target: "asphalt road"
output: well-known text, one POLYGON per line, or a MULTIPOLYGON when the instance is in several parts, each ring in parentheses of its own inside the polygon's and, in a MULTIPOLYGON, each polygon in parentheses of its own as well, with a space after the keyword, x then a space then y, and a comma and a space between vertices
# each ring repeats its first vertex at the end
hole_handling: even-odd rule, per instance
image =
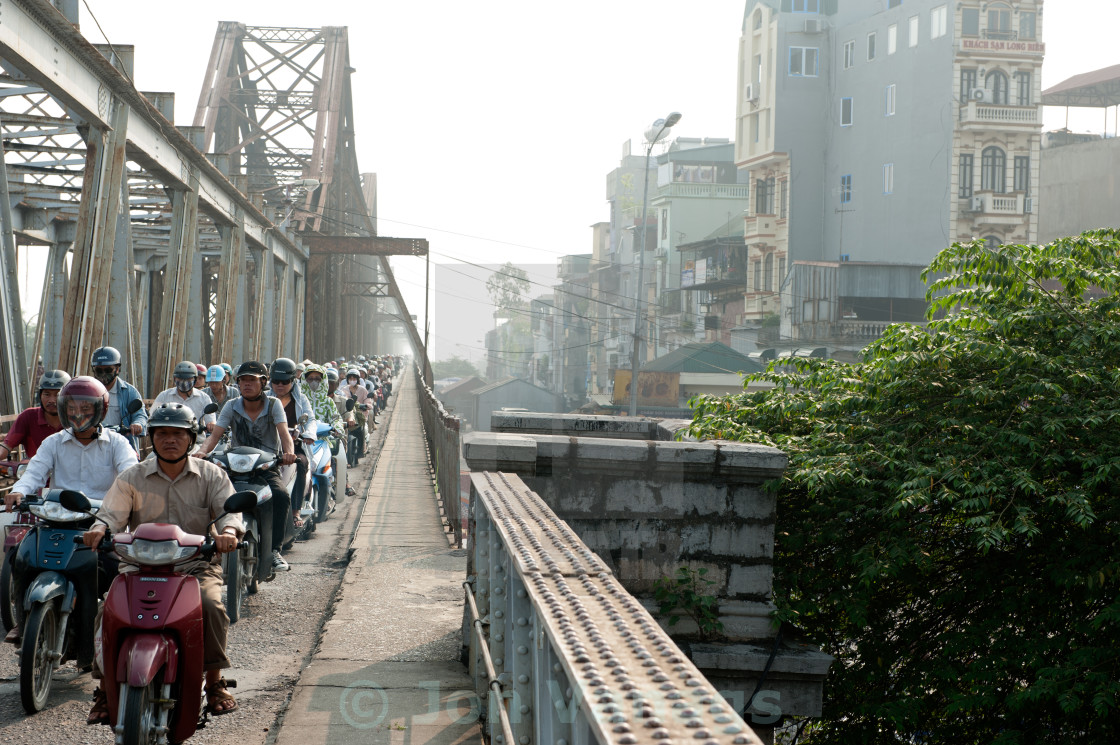
MULTIPOLYGON (((211 719, 211 724, 188 741, 202 745, 263 745, 274 740, 278 723, 288 706, 297 678, 318 644, 322 627, 327 620, 346 565, 349 546, 368 486, 374 460, 373 454, 350 473, 351 484, 360 494, 346 499, 308 542, 298 543, 286 556, 292 569, 251 596, 244 617, 230 628, 228 651, 234 667, 224 675, 237 680, 237 688, 232 690, 239 703, 239 711, 211 719)), ((79 673, 71 661, 56 672, 47 709, 31 717, 24 714, 20 703, 18 683, 19 669, 15 646, 0 644, 0 744, 51 745, 58 743, 85 743, 105 745, 114 741, 109 727, 86 727, 85 721, 96 685, 89 674, 79 673)), ((396 397, 392 399, 373 442, 380 449, 396 397)))

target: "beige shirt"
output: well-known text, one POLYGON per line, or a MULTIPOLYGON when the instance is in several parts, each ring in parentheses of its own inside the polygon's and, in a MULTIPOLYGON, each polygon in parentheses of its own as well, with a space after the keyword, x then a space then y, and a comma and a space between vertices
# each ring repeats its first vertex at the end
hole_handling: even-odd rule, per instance
MULTIPOLYGON (((116 533, 149 522, 174 524, 190 534, 204 535, 211 520, 221 515, 224 503, 235 491, 224 470, 211 463, 189 456, 183 471, 173 481, 159 468, 157 459, 145 460, 121 473, 106 494, 96 517, 116 533)), ((245 528, 239 514, 224 515, 215 526, 219 533, 229 527, 234 528, 240 536, 245 528)), ((181 568, 191 572, 200 562, 193 562, 181 568)), ((220 561, 219 555, 215 554, 214 561, 220 561)))

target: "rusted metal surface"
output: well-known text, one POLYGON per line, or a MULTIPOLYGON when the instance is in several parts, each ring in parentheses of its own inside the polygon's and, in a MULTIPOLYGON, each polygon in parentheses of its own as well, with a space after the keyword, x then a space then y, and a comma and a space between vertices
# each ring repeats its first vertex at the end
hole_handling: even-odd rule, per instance
POLYGON ((399 238, 372 236, 331 236, 305 232, 301 237, 313 255, 325 254, 334 255, 391 256, 395 255, 410 256, 423 256, 428 254, 428 239, 399 238))
POLYGON ((460 462, 461 443, 460 436, 461 420, 449 414, 428 386, 424 384, 422 371, 418 367, 413 369, 417 379, 421 417, 423 422, 430 468, 436 479, 437 490, 447 524, 453 536, 455 546, 462 546, 465 536, 464 516, 461 509, 460 462))
MULTIPOLYGON (((624 745, 760 745, 761 741, 683 653, 645 608, 619 584, 608 568, 545 503, 516 476, 498 473, 472 474, 472 578, 480 615, 489 621, 489 649, 497 675, 506 683, 514 738, 522 745, 548 745, 558 740, 624 745)), ((487 687, 474 658, 480 652, 471 641, 471 661, 478 695, 487 696, 487 687)))

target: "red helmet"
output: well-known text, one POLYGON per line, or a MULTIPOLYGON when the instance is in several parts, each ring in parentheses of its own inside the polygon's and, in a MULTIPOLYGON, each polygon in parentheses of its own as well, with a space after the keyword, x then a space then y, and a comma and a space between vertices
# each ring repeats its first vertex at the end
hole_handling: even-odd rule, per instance
POLYGON ((100 424, 104 417, 109 405, 109 395, 104 385, 98 379, 88 376, 77 376, 61 388, 58 399, 58 414, 63 428, 73 428, 74 432, 83 432, 100 424), (72 405, 76 408, 74 412, 69 411, 72 405))

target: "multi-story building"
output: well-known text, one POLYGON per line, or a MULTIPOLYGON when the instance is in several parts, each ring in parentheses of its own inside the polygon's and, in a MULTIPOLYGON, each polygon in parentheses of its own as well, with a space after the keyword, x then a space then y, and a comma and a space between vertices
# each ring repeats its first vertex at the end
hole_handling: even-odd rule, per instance
POLYGON ((1042 0, 746 0, 740 52, 735 163, 748 174, 753 193, 744 223, 747 269, 742 321, 751 323, 780 312, 781 336, 791 346, 822 342, 858 347, 892 320, 922 321, 926 305, 920 272, 939 251, 955 241, 983 238, 993 246, 1037 237, 1038 168, 1041 130, 1042 0))

